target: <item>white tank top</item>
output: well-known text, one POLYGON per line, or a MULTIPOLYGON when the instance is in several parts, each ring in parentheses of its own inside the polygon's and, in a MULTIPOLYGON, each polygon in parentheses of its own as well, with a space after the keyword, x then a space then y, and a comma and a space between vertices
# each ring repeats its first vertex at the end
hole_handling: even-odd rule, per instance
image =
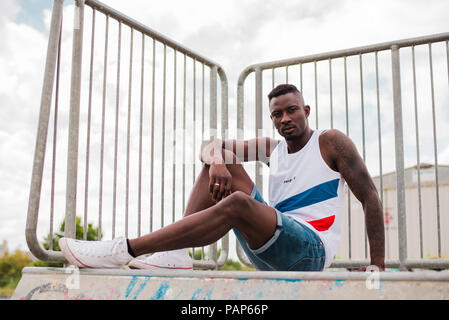
POLYGON ((273 207, 313 230, 320 238, 324 245, 326 254, 325 267, 331 266, 340 239, 342 215, 344 196, 344 180, 340 173, 331 169, 322 158, 319 145, 319 136, 325 130, 314 131, 311 137, 304 147, 297 152, 289 154, 286 141, 282 139, 270 155, 269 204, 273 207))

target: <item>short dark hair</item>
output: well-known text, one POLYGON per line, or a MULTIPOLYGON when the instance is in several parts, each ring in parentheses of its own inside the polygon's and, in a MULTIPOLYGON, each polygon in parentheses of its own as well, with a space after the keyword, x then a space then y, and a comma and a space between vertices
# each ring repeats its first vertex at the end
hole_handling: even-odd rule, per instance
POLYGON ((270 102, 272 98, 276 97, 289 93, 295 93, 300 94, 300 91, 294 85, 290 84, 283 84, 276 86, 268 95, 268 97, 270 102))

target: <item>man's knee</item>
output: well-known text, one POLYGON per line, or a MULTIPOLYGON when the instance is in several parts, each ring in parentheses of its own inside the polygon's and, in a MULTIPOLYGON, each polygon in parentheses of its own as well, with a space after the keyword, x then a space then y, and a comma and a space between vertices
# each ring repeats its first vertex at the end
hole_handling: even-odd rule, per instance
POLYGON ((239 207, 247 205, 250 200, 251 202, 251 196, 242 191, 239 190, 234 192, 227 197, 223 199, 224 202, 225 200, 227 204, 239 207))
POLYGON ((222 210, 222 212, 228 216, 229 218, 233 220, 241 218, 249 210, 250 204, 252 198, 247 194, 241 191, 235 191, 230 195, 222 200, 217 204, 222 210))

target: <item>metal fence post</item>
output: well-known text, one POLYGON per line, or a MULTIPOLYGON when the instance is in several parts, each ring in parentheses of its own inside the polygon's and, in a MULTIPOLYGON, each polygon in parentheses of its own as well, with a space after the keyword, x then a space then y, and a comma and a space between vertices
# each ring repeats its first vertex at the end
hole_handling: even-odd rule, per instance
MULTIPOLYGON (((217 66, 212 66, 210 69, 210 138, 217 138, 217 66)), ((212 261, 216 264, 217 261, 217 252, 218 254, 217 245, 217 241, 216 243, 211 244, 209 248, 210 258, 211 256, 212 261)), ((216 269, 219 266, 216 265, 216 269)))
POLYGON ((399 250, 399 255, 400 269, 405 271, 406 267, 405 265, 407 257, 407 242, 406 225, 405 190, 404 161, 403 130, 402 110, 401 93, 400 64, 399 48, 396 44, 391 47, 392 59, 392 72, 393 92, 394 114, 395 147, 396 172, 397 190, 397 199, 399 250))
POLYGON ((64 0, 55 0, 53 6, 48 45, 40 106, 39 122, 38 126, 34 157, 31 182, 26 227, 25 234, 28 247, 34 256, 42 260, 64 261, 62 254, 44 250, 38 241, 36 232, 37 226, 44 165, 48 127, 54 83, 60 35, 61 30, 64 0))
POLYGON ((65 230, 64 235, 67 237, 76 238, 76 202, 78 158, 79 125, 80 107, 81 85, 82 52, 84 15, 84 0, 78 0, 75 5, 73 39, 72 62, 71 89, 69 123, 68 151, 67 164, 67 178, 66 201, 65 230))
MULTIPOLYGON (((255 73, 256 87, 255 100, 255 104, 256 112, 255 110, 256 120, 255 127, 256 137, 259 137, 261 129, 263 128, 262 115, 262 97, 263 95, 262 90, 263 86, 262 81, 262 71, 260 68, 256 68, 255 73)), ((261 194, 263 194, 263 184, 262 175, 261 170, 262 172, 262 166, 260 162, 256 162, 255 175, 255 183, 261 194)))
MULTIPOLYGON (((244 85, 246 77, 253 71, 250 66, 241 72, 238 80, 237 93, 237 140, 244 140, 244 85)), ((240 261, 247 266, 252 266, 252 264, 246 256, 239 242, 236 240, 236 251, 239 261, 240 261)))
POLYGON ((210 128, 211 132, 210 133, 211 137, 216 137, 217 133, 217 68, 218 67, 214 66, 210 68, 210 128))

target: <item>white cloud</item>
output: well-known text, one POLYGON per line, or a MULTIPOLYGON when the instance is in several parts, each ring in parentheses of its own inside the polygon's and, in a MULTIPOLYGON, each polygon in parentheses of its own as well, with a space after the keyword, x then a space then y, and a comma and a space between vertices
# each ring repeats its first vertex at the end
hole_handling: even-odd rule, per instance
POLYGON ((45 58, 46 38, 43 34, 24 24, 15 23, 13 19, 20 9, 14 0, 1 1, 0 16, 0 32, 2 39, 0 50, 0 108, 2 114, 0 126, 0 173, 2 184, 0 196, 1 215, 0 238, 7 239, 10 243, 10 249, 15 249, 19 244, 23 250, 26 246, 24 232, 32 164, 34 145, 36 137, 37 119, 40 98, 43 64, 45 58))
POLYGON ((5 0, 0 2, 0 28, 12 17, 13 17, 19 12, 20 8, 16 2, 15 0, 5 0))

